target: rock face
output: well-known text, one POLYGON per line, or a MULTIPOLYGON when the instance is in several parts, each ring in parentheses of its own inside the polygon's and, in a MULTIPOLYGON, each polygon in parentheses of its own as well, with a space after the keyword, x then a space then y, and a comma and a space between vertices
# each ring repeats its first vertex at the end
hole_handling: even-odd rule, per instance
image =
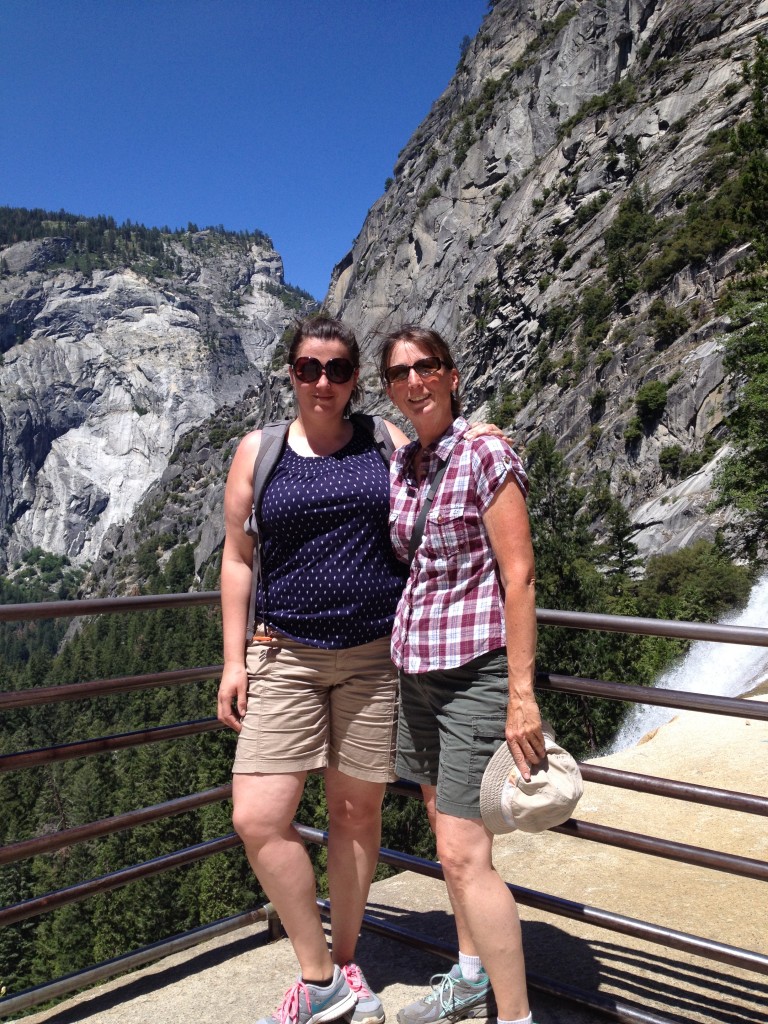
POLYGON ((292 313, 279 297, 283 286, 281 257, 266 243, 247 245, 206 231, 191 239, 191 251, 174 241, 180 276, 154 281, 130 269, 96 270, 90 275, 47 266, 67 256, 67 238, 15 243, 1 251, 7 273, 0 280, 0 316, 4 352, 0 366, 0 519, 6 525, 0 555, 11 561, 35 545, 79 563, 95 559, 111 529, 127 522, 152 484, 162 478, 174 448, 186 434, 247 395, 261 412, 269 406, 268 371, 270 358, 292 313))
MULTIPOLYGON (((671 270, 650 272, 648 260, 668 258, 665 245, 712 186, 713 148, 750 114, 750 88, 742 72, 768 28, 767 0, 496 0, 443 95, 399 155, 385 193, 371 208, 351 251, 335 267, 326 306, 355 326, 364 344, 369 407, 392 411, 372 378, 377 332, 410 320, 437 328, 455 345, 468 413, 487 416, 491 400, 509 410, 509 433, 521 449, 545 429, 555 436, 579 485, 603 477, 631 511, 641 552, 668 551, 713 532, 728 520, 709 511, 713 474, 726 442, 723 422, 735 389, 723 366, 723 338, 735 328, 717 303, 752 251, 745 241, 678 261, 671 270), (645 242, 615 253, 607 243, 635 217, 647 226, 645 242), (654 414, 638 420, 638 397, 652 384, 663 399, 654 414)), ((221 497, 226 463, 237 436, 266 417, 285 414, 291 397, 270 366, 280 363, 279 339, 298 302, 287 305, 280 258, 268 244, 209 231, 164 239, 172 270, 154 278, 135 263, 106 270, 71 270, 75 243, 64 231, 0 248, 0 565, 0 571, 34 545, 94 566, 109 589, 131 585, 122 558, 158 537, 158 555, 184 538, 195 547, 195 566, 202 572, 221 543, 221 497)))
POLYGON ((601 298, 613 290, 606 274, 606 236, 633 190, 655 221, 683 215, 688 202, 703 188, 711 133, 731 129, 746 113, 750 94, 741 67, 754 58, 756 38, 768 30, 768 3, 733 0, 583 0, 497 0, 462 60, 452 81, 399 156, 385 194, 373 206, 350 253, 334 268, 329 304, 365 335, 371 364, 378 332, 409 321, 436 328, 455 344, 467 409, 488 412, 484 403, 504 390, 521 400, 510 433, 521 448, 545 428, 557 438, 579 483, 588 484, 598 472, 608 474, 612 489, 635 514, 642 550, 670 550, 699 536, 712 536, 720 522, 707 512, 712 475, 708 468, 686 486, 686 512, 680 513, 679 483, 666 477, 658 458, 664 448, 700 456, 707 438, 716 438, 731 391, 723 368, 721 339, 732 327, 714 308, 748 246, 684 267, 651 292, 637 288, 620 308, 600 311, 601 298), (629 444, 625 437, 639 387, 654 380, 668 386, 664 413, 629 444), (676 324, 674 337, 663 336, 658 301, 676 324), (605 328, 589 337, 590 305, 597 308, 605 328))

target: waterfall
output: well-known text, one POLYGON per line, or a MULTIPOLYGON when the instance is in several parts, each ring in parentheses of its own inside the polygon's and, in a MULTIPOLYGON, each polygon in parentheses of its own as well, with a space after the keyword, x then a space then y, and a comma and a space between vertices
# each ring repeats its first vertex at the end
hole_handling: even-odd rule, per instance
MULTIPOLYGON (((768 679, 768 648, 696 640, 691 646, 683 659, 660 675, 653 685, 662 688, 724 696, 737 697, 749 692, 768 679)), ((677 709, 633 704, 607 753, 616 753, 634 746, 645 734, 667 722, 680 713, 677 709)), ((720 620, 721 624, 756 627, 765 627, 768 623, 768 574, 759 580, 752 589, 747 606, 740 612, 731 614, 720 620)))

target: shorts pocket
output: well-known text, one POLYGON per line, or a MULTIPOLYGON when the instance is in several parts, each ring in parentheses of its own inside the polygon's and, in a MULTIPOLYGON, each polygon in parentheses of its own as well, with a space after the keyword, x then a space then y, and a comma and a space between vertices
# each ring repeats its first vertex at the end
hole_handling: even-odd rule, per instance
POLYGON ((472 719, 472 738, 469 767, 469 782, 477 785, 481 783, 483 774, 490 759, 502 743, 506 741, 505 735, 506 715, 496 717, 478 717, 472 719))

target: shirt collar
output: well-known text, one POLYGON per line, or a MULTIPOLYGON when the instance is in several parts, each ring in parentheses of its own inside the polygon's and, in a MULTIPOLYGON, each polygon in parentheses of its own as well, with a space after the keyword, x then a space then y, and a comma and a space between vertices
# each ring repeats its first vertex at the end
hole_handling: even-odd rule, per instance
MULTIPOLYGON (((449 458, 453 449, 469 428, 469 422, 459 415, 451 424, 442 435, 425 448, 425 453, 430 457, 433 453, 443 462, 449 458)), ((408 472, 412 472, 413 459, 419 448, 419 441, 412 441, 398 452, 397 457, 400 461, 400 465, 408 472)))
POLYGON ((461 439, 469 428, 469 424, 463 417, 459 416, 452 423, 442 435, 427 447, 426 451, 430 453, 434 452, 441 461, 446 461, 450 456, 455 446, 461 439))

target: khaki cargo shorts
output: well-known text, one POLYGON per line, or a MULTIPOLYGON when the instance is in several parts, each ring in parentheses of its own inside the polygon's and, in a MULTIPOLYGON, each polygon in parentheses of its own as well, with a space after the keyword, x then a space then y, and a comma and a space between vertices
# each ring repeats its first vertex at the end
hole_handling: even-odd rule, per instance
POLYGON ((316 648, 281 637, 270 643, 252 642, 247 649, 248 697, 232 773, 282 773, 317 770, 330 766, 348 775, 366 781, 384 782, 393 780, 398 698, 397 674, 390 658, 390 637, 385 637, 357 647, 342 649, 316 648))

